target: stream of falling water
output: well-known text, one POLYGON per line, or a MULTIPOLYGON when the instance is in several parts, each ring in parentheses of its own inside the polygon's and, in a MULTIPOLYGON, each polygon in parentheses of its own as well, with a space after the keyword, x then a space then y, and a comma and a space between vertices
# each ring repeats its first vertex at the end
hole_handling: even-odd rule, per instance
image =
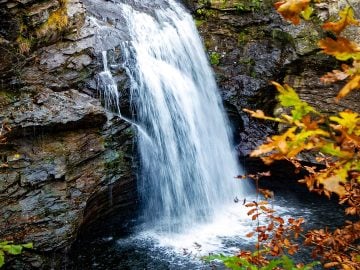
POLYGON ((227 122, 212 72, 192 18, 181 5, 171 0, 159 2, 157 8, 148 12, 140 11, 127 4, 120 5, 131 39, 122 46, 125 58, 125 63, 131 82, 131 94, 136 114, 136 121, 146 132, 151 139, 145 138, 139 132, 138 141, 141 171, 139 182, 139 189, 144 220, 148 225, 165 232, 177 232, 186 230, 195 224, 211 222, 215 212, 222 210, 224 206, 233 203, 234 197, 244 197, 245 189, 234 177, 241 173, 232 149, 227 122))
MULTIPOLYGON (((140 159, 140 168, 138 186, 141 208, 142 231, 153 232, 166 245, 184 244, 187 240, 194 244, 194 235, 200 235, 204 238, 216 236, 220 232, 225 235, 234 233, 235 227, 240 228, 239 224, 234 224, 242 218, 238 208, 234 209, 234 198, 244 198, 248 191, 246 184, 234 178, 242 172, 232 148, 230 132, 213 74, 192 18, 182 6, 173 0, 141 1, 135 0, 117 4, 118 12, 126 27, 129 40, 120 44, 123 57, 123 64, 131 83, 131 100, 135 115, 133 121, 138 129, 137 142, 140 159)), ((119 92, 108 66, 106 51, 102 51, 103 70, 99 75, 100 90, 106 106, 115 109, 120 116, 119 92)))

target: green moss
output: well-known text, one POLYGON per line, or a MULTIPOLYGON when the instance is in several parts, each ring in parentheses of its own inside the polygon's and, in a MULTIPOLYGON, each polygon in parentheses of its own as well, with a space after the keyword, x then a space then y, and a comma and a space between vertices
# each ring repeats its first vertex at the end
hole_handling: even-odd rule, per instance
POLYGON ((211 65, 218 65, 220 63, 220 59, 221 57, 220 53, 216 52, 211 52, 209 56, 210 56, 210 61, 211 65))
POLYGON ((273 29, 271 32, 271 35, 273 39, 278 41, 282 43, 284 45, 289 44, 293 46, 294 46, 294 39, 291 34, 288 33, 277 29, 273 29))
POLYGON ((239 46, 242 45, 246 44, 249 40, 249 35, 245 32, 241 32, 238 34, 237 41, 237 42, 239 46))
POLYGON ((257 74, 255 70, 251 70, 250 75, 250 77, 255 78, 257 78, 257 74))
POLYGON ((32 40, 31 38, 27 38, 21 35, 19 35, 16 40, 17 43, 19 48, 19 52, 23 54, 26 53, 28 53, 30 51, 32 44, 32 40))
POLYGON ((252 58, 241 58, 240 60, 239 58, 239 63, 244 65, 246 68, 246 72, 249 76, 253 78, 257 78, 258 76, 255 70, 254 69, 256 63, 254 59, 252 58))
POLYGON ((17 95, 11 92, 6 91, 2 90, 0 90, 0 106, 3 106, 8 104, 11 103, 15 102, 17 99, 17 95))
POLYGON ((196 9, 196 14, 198 17, 203 18, 216 17, 216 13, 217 14, 215 10, 210 10, 206 8, 201 8, 197 10, 196 9))
POLYGON ((68 24, 67 5, 67 0, 59 0, 60 4, 60 7, 56 10, 52 12, 46 22, 43 23, 36 31, 36 35, 39 37, 43 37, 47 35, 53 31, 61 31, 65 30, 68 24))
POLYGON ((211 50, 211 48, 214 48, 214 40, 213 40, 209 37, 205 37, 204 44, 205 47, 207 51, 211 50))
POLYGON ((255 60, 252 58, 241 58, 239 61, 239 63, 250 66, 254 66, 255 64, 255 60))
POLYGON ((195 24, 197 28, 198 26, 198 28, 206 21, 199 19, 195 19, 195 24))
POLYGON ((105 167, 108 169, 119 169, 125 165, 124 154, 122 151, 111 151, 107 156, 106 158, 106 162, 105 167))
POLYGON ((236 9, 237 10, 241 12, 257 11, 261 9, 263 5, 263 1, 261 0, 244 0, 240 1, 235 5, 236 9))

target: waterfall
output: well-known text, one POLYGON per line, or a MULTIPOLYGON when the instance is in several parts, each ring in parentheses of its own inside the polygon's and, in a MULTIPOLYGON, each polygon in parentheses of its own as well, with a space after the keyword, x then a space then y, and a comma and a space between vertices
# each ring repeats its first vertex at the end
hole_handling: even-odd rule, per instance
POLYGON ((116 112, 120 114, 120 107, 119 103, 120 95, 115 81, 108 66, 107 56, 107 52, 102 50, 103 71, 99 73, 98 78, 98 86, 100 90, 100 96, 101 98, 104 102, 107 109, 111 110, 111 109, 116 111, 116 112))
MULTIPOLYGON (((138 183, 143 219, 147 225, 164 232, 175 232, 182 231, 196 223, 209 222, 217 211, 221 211, 224 206, 233 203, 234 198, 245 195, 245 186, 233 177, 241 173, 232 149, 230 133, 214 77, 192 18, 181 5, 172 0, 143 1, 133 0, 130 4, 119 4, 121 11, 121 17, 125 22, 130 40, 122 44, 125 68, 131 81, 131 98, 135 113, 134 120, 143 131, 138 133, 137 140, 140 158, 140 169, 138 183)), ((104 87, 104 97, 109 101, 107 93, 114 93, 114 88, 108 89, 104 87)), ((109 79, 104 59, 104 81, 109 79)))

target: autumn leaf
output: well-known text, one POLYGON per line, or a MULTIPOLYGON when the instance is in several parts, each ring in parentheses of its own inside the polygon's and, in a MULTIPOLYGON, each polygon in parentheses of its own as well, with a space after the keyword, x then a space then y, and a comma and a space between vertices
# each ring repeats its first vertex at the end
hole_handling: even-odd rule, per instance
POLYGON ((348 60, 352 58, 355 60, 360 60, 360 47, 354 42, 352 42, 347 39, 342 37, 339 37, 335 40, 331 38, 326 38, 319 41, 318 45, 322 50, 323 48, 323 53, 334 56, 335 57, 339 60, 344 61, 348 60))
POLYGON ((252 117, 265 120, 269 120, 277 122, 284 122, 282 119, 278 118, 277 118, 266 116, 262 110, 259 110, 253 111, 245 108, 245 109, 242 110, 250 114, 251 116, 252 117))
POLYGON ((321 119, 316 121, 314 119, 313 121, 311 117, 309 114, 305 116, 302 119, 302 123, 303 123, 305 128, 308 130, 315 130, 319 128, 318 124, 322 121, 321 119))
POLYGON ((353 156, 352 153, 347 152, 342 150, 340 147, 336 146, 332 143, 326 143, 328 144, 323 145, 320 150, 322 153, 334 156, 334 157, 345 158, 349 158, 353 156))
POLYGON ((295 136, 294 133, 296 129, 296 127, 291 127, 293 128, 288 129, 284 134, 272 136, 271 141, 269 138, 268 143, 260 145, 257 149, 251 152, 251 157, 257 157, 270 152, 274 150, 275 149, 279 149, 281 152, 286 153, 287 151, 287 143, 286 141, 290 138, 295 136))
POLYGON ((352 91, 358 89, 360 89, 360 74, 351 78, 351 80, 341 89, 336 98, 338 100, 344 97, 352 91))
POLYGON ((276 87, 279 92, 278 98, 280 102, 281 105, 285 107, 293 107, 293 110, 291 112, 293 120, 300 120, 306 115, 310 113, 310 112, 317 113, 316 110, 305 102, 300 99, 300 98, 293 88, 286 84, 283 86, 276 82, 272 82, 272 84, 276 87))
POLYGON ((249 216, 255 213, 257 210, 255 207, 253 210, 252 208, 249 212, 248 210, 247 216, 248 214, 249 216))
POLYGON ((301 13, 301 14, 303 18, 303 19, 308 20, 310 20, 311 15, 312 15, 314 10, 311 6, 307 6, 306 9, 304 9, 301 13))
POLYGON ((334 22, 328 22, 323 25, 323 28, 326 30, 331 31, 338 35, 349 25, 360 25, 360 21, 356 20, 354 17, 354 13, 353 9, 349 6, 343 10, 339 12, 340 19, 338 21, 334 22))
POLYGON ((334 175, 327 178, 320 182, 323 184, 323 188, 326 190, 333 192, 337 194, 342 195, 345 193, 345 189, 344 188, 340 183, 344 181, 338 175, 334 175))
POLYGON ((347 79, 345 78, 349 77, 349 74, 343 71, 339 70, 333 70, 332 72, 328 72, 328 73, 321 77, 321 81, 324 83, 333 83, 337 81, 347 79))
POLYGON ((283 0, 285 1, 280 1, 275 3, 274 5, 277 10, 286 20, 290 21, 294 24, 299 24, 300 20, 300 16, 301 12, 306 10, 309 6, 310 0, 283 0))
POLYGON ((350 111, 342 111, 344 112, 339 112, 339 116, 331 116, 329 119, 334 122, 338 124, 344 128, 346 128, 348 133, 351 134, 360 124, 360 116, 358 113, 350 111))
POLYGON ((253 236, 255 233, 256 232, 251 232, 247 234, 246 233, 246 237, 250 237, 249 238, 253 236))
POLYGON ((268 198, 273 198, 274 196, 274 192, 270 190, 264 189, 260 189, 258 190, 260 194, 261 193, 265 198, 270 199, 268 198))
POLYGON ((324 266, 324 268, 331 268, 339 265, 341 263, 337 262, 328 262, 330 263, 325 263, 324 266))

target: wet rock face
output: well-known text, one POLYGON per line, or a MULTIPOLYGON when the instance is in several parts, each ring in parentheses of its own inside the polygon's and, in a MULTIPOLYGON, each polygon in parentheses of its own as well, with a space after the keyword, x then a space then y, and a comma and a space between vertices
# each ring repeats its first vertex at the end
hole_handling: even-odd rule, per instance
MULTIPOLYGON (((333 59, 318 52, 317 41, 323 36, 320 27, 315 27, 306 21, 296 27, 280 18, 272 6, 272 1, 261 1, 261 5, 256 5, 256 1, 248 1, 248 4, 243 4, 247 1, 234 1, 198 0, 194 1, 184 0, 184 4, 193 12, 201 36, 213 67, 222 97, 234 129, 234 134, 240 156, 246 156, 270 135, 276 132, 277 128, 268 123, 249 118, 241 109, 248 108, 253 110, 260 109, 271 115, 277 106, 275 89, 271 86, 270 81, 292 84, 302 98, 321 111, 328 112, 334 112, 348 108, 359 111, 359 102, 360 92, 353 93, 337 104, 333 101, 342 84, 329 86, 321 83, 319 79, 322 75, 331 70, 338 65, 333 59)), ((332 6, 326 6, 324 12, 328 14, 332 12, 332 6)), ((353 38, 358 36, 351 32, 349 37, 353 38)))
POLYGON ((246 156, 270 134, 274 133, 274 127, 266 123, 249 118, 247 114, 242 111, 243 108, 258 109, 271 113, 276 104, 275 91, 270 85, 270 81, 280 77, 284 71, 284 67, 292 61, 298 58, 290 34, 282 30, 283 24, 282 20, 268 9, 255 11, 239 11, 235 5, 223 7, 215 5, 216 10, 210 9, 200 9, 195 14, 199 31, 202 37, 211 62, 213 57, 218 56, 218 62, 212 63, 220 91, 224 101, 226 110, 231 112, 231 118, 237 118, 239 123, 234 132, 235 139, 238 144, 239 155, 246 156))
MULTIPOLYGON (((108 50, 108 60, 110 64, 118 61, 120 53, 114 49, 119 39, 113 39, 103 46, 99 47, 99 38, 104 34, 99 32, 96 20, 87 16, 85 6, 78 0, 18 1, 6 0, 0 2, 0 124, 4 126, 0 133, 8 138, 6 144, 0 144, 0 164, 6 164, 0 167, 0 240, 12 240, 18 243, 34 242, 35 252, 13 259, 5 266, 10 269, 50 269, 50 267, 60 268, 62 254, 75 239, 81 227, 86 227, 116 212, 120 223, 135 212, 136 204, 136 185, 133 166, 133 130, 129 124, 107 112, 100 101, 97 74, 103 70, 101 54, 101 50, 108 50), (56 20, 55 15, 67 20, 66 25, 60 25, 56 20)), ((129 113, 129 101, 127 91, 127 80, 123 70, 117 67, 111 67, 122 93, 121 108, 129 113)))

